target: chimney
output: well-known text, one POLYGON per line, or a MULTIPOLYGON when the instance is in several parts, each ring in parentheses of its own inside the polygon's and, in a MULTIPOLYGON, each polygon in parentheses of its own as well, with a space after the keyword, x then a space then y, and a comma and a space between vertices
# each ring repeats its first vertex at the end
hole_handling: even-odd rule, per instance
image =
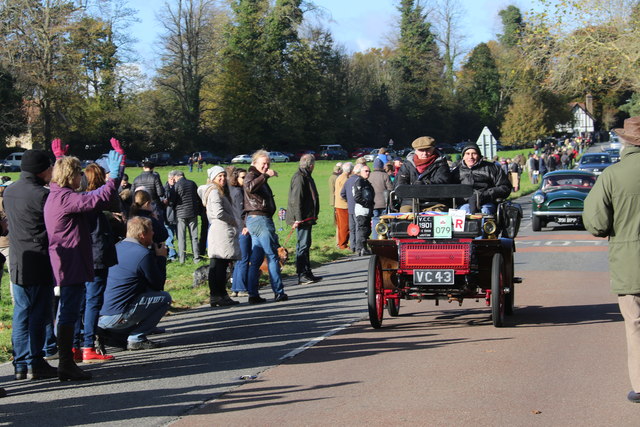
POLYGON ((586 101, 585 105, 587 112, 593 116, 593 97, 589 92, 586 96, 586 101))

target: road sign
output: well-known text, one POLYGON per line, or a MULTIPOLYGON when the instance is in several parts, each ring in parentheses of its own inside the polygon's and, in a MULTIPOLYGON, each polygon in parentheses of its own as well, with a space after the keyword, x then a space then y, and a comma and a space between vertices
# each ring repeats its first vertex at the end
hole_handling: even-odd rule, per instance
POLYGON ((487 126, 485 126, 477 140, 476 144, 478 145, 485 160, 491 160, 497 153, 497 142, 496 140, 487 126))

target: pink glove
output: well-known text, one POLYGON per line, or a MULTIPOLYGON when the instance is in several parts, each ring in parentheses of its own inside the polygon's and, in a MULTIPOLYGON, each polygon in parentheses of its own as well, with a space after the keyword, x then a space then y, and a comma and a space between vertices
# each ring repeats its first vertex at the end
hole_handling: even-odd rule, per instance
POLYGON ((111 137, 110 142, 112 147, 115 151, 123 156, 121 164, 121 166, 125 165, 126 161, 126 156, 124 151, 120 143, 117 139, 111 137))
POLYGON ((57 139, 52 140, 52 150, 56 158, 57 159, 62 157, 66 155, 69 149, 69 145, 68 144, 63 147, 62 146, 62 142, 59 138, 55 138, 57 139))

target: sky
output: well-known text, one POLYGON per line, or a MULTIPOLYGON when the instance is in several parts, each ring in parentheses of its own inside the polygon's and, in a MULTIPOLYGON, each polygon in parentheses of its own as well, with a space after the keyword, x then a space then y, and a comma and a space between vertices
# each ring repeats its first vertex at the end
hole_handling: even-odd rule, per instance
MULTIPOLYGON (((336 43, 344 46, 349 53, 363 51, 373 47, 382 47, 397 28, 399 17, 397 6, 400 0, 312 0, 323 12, 325 25, 330 28, 336 43)), ((465 13, 461 23, 462 30, 466 37, 465 48, 469 51, 479 43, 495 39, 501 28, 498 12, 511 4, 518 6, 523 13, 529 9, 530 1, 516 0, 458 0, 465 13)), ((130 7, 139 11, 137 16, 140 22, 131 26, 134 37, 139 40, 133 48, 145 71, 152 70, 158 65, 155 60, 157 49, 157 42, 162 29, 156 18, 157 12, 162 9, 165 2, 161 0, 129 0, 130 7)))

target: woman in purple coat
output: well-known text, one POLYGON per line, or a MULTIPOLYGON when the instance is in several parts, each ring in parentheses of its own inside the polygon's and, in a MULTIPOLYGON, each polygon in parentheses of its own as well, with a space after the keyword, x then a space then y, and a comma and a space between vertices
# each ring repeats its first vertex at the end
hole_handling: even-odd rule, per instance
POLYGON ((49 243, 49 254, 56 282, 60 289, 60 303, 58 317, 58 337, 59 357, 58 376, 61 381, 78 380, 86 380, 91 378, 91 374, 80 369, 73 360, 72 347, 74 335, 74 325, 79 315, 80 305, 84 295, 84 283, 94 280, 95 273, 90 230, 86 213, 108 208, 111 198, 116 197, 120 179, 124 166, 121 166, 123 155, 113 150, 109 153, 108 162, 110 177, 106 184, 93 191, 81 193, 75 191, 81 184, 82 170, 79 160, 74 157, 61 157, 56 161, 50 185, 50 193, 44 208, 44 217, 49 243))

